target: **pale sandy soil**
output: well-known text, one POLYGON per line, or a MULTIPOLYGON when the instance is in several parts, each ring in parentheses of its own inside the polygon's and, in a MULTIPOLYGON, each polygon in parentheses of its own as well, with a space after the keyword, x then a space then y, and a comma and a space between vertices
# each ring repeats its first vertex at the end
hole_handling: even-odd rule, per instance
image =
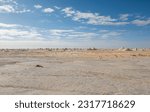
POLYGON ((141 95, 142 94, 146 95, 146 94, 150 95, 150 50, 140 51, 127 51, 109 50, 83 51, 60 51, 38 50, 0 50, 0 94, 41 94, 39 95, 46 94, 62 94, 66 95, 67 94, 71 95, 76 94, 83 95, 91 95, 96 94, 100 95, 107 94, 105 95, 112 94, 110 95, 119 94, 125 95, 130 94, 136 95, 135 94, 141 95), (43 66, 38 68, 37 65, 43 66))

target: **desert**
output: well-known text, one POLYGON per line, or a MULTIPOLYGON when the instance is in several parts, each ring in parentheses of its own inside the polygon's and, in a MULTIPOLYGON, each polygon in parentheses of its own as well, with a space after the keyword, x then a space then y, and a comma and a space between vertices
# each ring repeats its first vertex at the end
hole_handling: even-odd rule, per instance
POLYGON ((51 94, 60 95, 146 95, 150 94, 150 49, 97 49, 93 48, 87 49, 73 49, 69 48, 59 49, 52 49, 48 48, 46 49, 1 49, 0 52, 0 94, 11 95, 47 95, 53 95, 51 94))

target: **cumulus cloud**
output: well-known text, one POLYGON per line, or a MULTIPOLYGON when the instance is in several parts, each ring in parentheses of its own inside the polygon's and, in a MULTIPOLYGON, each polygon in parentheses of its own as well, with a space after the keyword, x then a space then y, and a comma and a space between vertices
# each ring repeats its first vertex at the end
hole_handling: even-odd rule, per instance
POLYGON ((136 26, 141 26, 150 25, 150 19, 145 20, 135 19, 137 20, 133 20, 132 23, 133 24, 138 25, 136 26))
POLYGON ((38 4, 33 6, 37 9, 41 9, 42 7, 42 6, 38 4))
POLYGON ((0 13, 19 13, 17 14, 22 13, 30 12, 32 10, 26 9, 19 9, 13 6, 9 5, 3 5, 1 6, 0 7, 0 13))
POLYGON ((43 9, 43 12, 46 13, 50 13, 54 12, 54 9, 50 8, 47 8, 43 9))
POLYGON ((118 19, 113 18, 110 16, 104 16, 97 13, 83 12, 76 10, 72 9, 74 8, 68 7, 63 9, 62 8, 62 12, 67 16, 65 17, 71 17, 72 19, 72 20, 84 23, 95 25, 125 25, 130 23, 127 22, 118 21, 118 19))
POLYGON ((23 13, 30 12, 30 10, 20 6, 16 1, 17 0, 0 0, 0 5, 1 3, 0 8, 0 13, 23 13))
POLYGON ((67 15, 65 16, 68 16, 69 17, 74 15, 75 13, 75 12, 71 7, 67 7, 61 10, 67 15))
POLYGON ((148 25, 150 24, 150 19, 142 18, 144 19, 134 19, 137 17, 131 16, 133 17, 132 20, 129 21, 129 17, 132 15, 128 14, 121 14, 120 13, 119 18, 112 18, 111 16, 107 16, 101 15, 99 13, 83 12, 82 12, 78 10, 76 10, 71 7, 67 7, 61 10, 63 13, 64 15, 65 13, 65 17, 69 17, 74 21, 80 22, 85 24, 96 25, 113 25, 111 26, 119 25, 117 26, 121 25, 125 25, 132 24, 139 26, 143 26, 148 25))
POLYGON ((14 13, 15 11, 14 7, 10 5, 2 5, 4 6, 0 6, 0 12, 3 13, 14 13))

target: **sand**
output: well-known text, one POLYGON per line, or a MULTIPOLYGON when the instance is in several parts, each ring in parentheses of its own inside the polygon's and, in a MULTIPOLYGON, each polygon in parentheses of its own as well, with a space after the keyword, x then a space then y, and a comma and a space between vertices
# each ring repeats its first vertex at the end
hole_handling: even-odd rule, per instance
POLYGON ((0 52, 0 94, 9 95, 19 95, 17 94, 26 95, 43 95, 50 94, 57 95, 55 94, 62 95, 144 95, 150 95, 150 49, 145 50, 131 51, 122 51, 114 49, 89 50, 80 49, 76 50, 63 50, 65 49, 59 50, 44 49, 20 50, 7 50, 1 49, 0 52))

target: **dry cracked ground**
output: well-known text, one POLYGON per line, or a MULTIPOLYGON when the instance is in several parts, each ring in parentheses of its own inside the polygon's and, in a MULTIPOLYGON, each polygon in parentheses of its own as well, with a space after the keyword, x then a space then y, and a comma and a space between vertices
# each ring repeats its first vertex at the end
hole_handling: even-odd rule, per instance
POLYGON ((57 95, 55 94, 64 95, 116 95, 114 94, 121 95, 136 95, 146 94, 150 95, 150 51, 135 51, 137 52, 132 51, 128 52, 126 51, 122 52, 118 51, 59 51, 37 50, 25 50, 27 51, 19 50, 10 50, 6 51, 1 49, 0 54, 0 94, 11 95, 15 94, 16 95, 20 94, 31 95, 38 94, 42 95, 49 94, 57 95))

